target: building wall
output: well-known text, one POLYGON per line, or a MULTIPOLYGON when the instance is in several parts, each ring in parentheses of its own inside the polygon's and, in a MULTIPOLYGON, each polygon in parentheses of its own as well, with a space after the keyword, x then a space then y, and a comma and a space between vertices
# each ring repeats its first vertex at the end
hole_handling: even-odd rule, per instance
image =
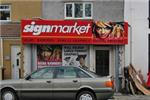
POLYGON ((0 0, 1 4, 10 4, 11 6, 11 19, 13 22, 16 21, 18 22, 19 21, 22 19, 25 19, 30 18, 30 19, 34 17, 40 17, 41 15, 41 0, 0 0))
POLYGON ((2 66, 2 47, 1 49, 2 45, 2 39, 0 37, 0 69, 2 66))
POLYGON ((11 67, 10 65, 11 61, 10 57, 11 53, 11 51, 7 51, 11 49, 10 43, 17 43, 16 45, 18 44, 18 40, 20 35, 20 24, 16 23, 5 23, 0 25, 1 29, 1 35, 0 39, 1 37, 0 43, 2 46, 0 47, 1 49, 0 53, 4 55, 0 56, 1 60, 1 67, 0 72, 1 70, 0 75, 2 80, 3 77, 3 79, 5 78, 7 79, 11 77, 11 73, 7 73, 11 71, 11 67), (10 41, 5 41, 8 40, 10 41))
POLYGON ((30 67, 34 64, 32 64, 32 59, 30 58, 32 58, 31 45, 24 45, 24 51, 23 49, 24 55, 24 75, 29 74, 32 72, 32 68, 30 67))
POLYGON ((2 39, 0 37, 0 81, 2 78, 2 73, 1 75, 2 71, 2 67, 3 63, 2 65, 3 58, 2 53, 2 39))
MULTIPOLYGON (((77 0, 80 2, 93 2, 93 18, 94 20, 111 21, 123 21, 124 19, 124 3, 123 1, 125 0, 77 0)), ((42 18, 49 19, 64 19, 64 3, 67 2, 71 2, 76 0, 44 0, 42 3, 42 18)))
POLYGON ((148 32, 148 0, 130 0, 125 0, 125 20, 129 22, 130 27, 129 28, 129 37, 130 37, 129 41, 129 45, 126 46, 126 62, 126 66, 130 64, 128 63, 132 63, 136 70, 142 70, 142 73, 144 76, 145 81, 147 79, 148 67, 148 32))
MULTIPOLYGON (((98 20, 109 22, 109 21, 114 22, 124 21, 124 0, 77 0, 79 1, 71 0, 49 0, 51 1, 46 0, 42 2, 42 18, 47 19, 59 20, 64 19, 64 3, 71 2, 92 2, 93 4, 93 18, 94 20, 98 20)), ((93 50, 91 49, 90 50, 90 59, 93 59, 94 57, 92 55, 93 50)), ((94 61, 90 60, 90 66, 94 68, 95 64, 94 66, 94 61)), ((123 64, 118 67, 124 67, 124 64, 123 64)), ((115 55, 113 56, 119 56, 117 55, 113 54, 115 55)), ((91 48, 93 47, 89 47, 91 48)), ((117 63, 119 63, 118 61, 117 63)))
MULTIPOLYGON (((64 19, 64 3, 69 2, 93 2, 93 17, 92 19, 96 20, 100 20, 105 22, 109 22, 109 21, 113 22, 117 22, 124 21, 124 0, 77 0, 79 1, 71 0, 46 0, 42 2, 42 18, 46 19, 59 20, 64 19)), ((118 91, 120 87, 118 86, 119 84, 119 75, 122 74, 122 69, 124 66, 124 58, 125 54, 119 55, 120 50, 118 49, 123 48, 123 53, 124 51, 124 47, 114 45, 116 46, 112 46, 113 48, 113 50, 111 50, 115 53, 112 53, 112 56, 114 56, 114 59, 112 59, 112 63, 115 64, 111 66, 115 66, 112 69, 112 73, 114 76, 116 80, 117 91, 118 91), (121 61, 118 59, 122 59, 123 58, 122 62, 118 62, 121 61)), ((95 59, 92 55, 94 50, 91 49, 93 48, 91 45, 90 50, 90 56, 89 54, 91 60, 90 61, 90 66, 94 68, 95 67, 93 59, 95 59)), ((101 46, 100 44, 99 46, 101 46)))
POLYGON ((93 19, 96 20, 108 21, 115 22, 123 21, 124 19, 124 13, 123 15, 124 9, 124 5, 123 0, 93 0, 93 19))
MULTIPOLYGON (((3 48, 0 48, 4 50, 3 54, 4 52, 3 58, 8 55, 11 55, 11 45, 19 45, 21 49, 20 43, 21 44, 20 38, 19 38, 21 33, 19 32, 21 31, 17 32, 16 31, 15 33, 16 29, 16 28, 12 28, 16 26, 10 25, 10 27, 7 26, 13 22, 19 22, 23 19, 31 19, 37 17, 41 17, 41 0, 0 0, 1 5, 2 4, 6 4, 11 5, 11 22, 7 23, 3 23, 8 27, 8 29, 4 28, 2 28, 1 32, 0 30, 0 35, 1 33, 4 35, 0 37, 2 38, 4 42, 3 43, 3 48)), ((5 78, 3 79, 11 79, 11 60, 5 60, 4 58, 4 65, 2 65, 3 69, 5 69, 3 77, 5 78)), ((1 81, 2 72, 1 68, 0 71, 0 79, 1 81)), ((21 64, 23 67, 23 58, 20 59, 22 60, 21 64)), ((23 69, 21 69, 21 72, 23 72, 23 69)), ((20 30, 20 28, 19 26, 19 29, 17 29, 18 30, 20 30)), ((5 27, 4 24, 3 26, 5 27)), ((22 55, 21 57, 23 57, 22 55)), ((1 62, 1 58, 0 60, 1 62)))

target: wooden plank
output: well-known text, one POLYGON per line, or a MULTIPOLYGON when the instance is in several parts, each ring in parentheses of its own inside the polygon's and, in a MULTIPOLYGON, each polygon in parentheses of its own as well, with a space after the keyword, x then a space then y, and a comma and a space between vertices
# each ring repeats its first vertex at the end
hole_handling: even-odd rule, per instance
POLYGON ((129 84, 132 94, 135 95, 135 92, 132 84, 130 80, 129 84))
POLYGON ((133 66, 129 66, 128 70, 129 68, 129 74, 134 82, 136 87, 137 87, 137 89, 141 91, 143 94, 148 95, 150 96, 150 91, 143 86, 137 78, 137 73, 133 66))

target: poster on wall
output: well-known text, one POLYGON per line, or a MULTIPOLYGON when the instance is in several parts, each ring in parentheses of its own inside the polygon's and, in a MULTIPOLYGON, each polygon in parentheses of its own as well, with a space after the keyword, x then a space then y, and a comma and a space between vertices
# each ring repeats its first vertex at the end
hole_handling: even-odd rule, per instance
POLYGON ((88 64, 88 46, 86 45, 64 45, 63 48, 63 59, 62 57, 63 66, 78 66, 86 68, 88 64))
POLYGON ((50 66, 61 66, 62 64, 62 46, 58 45, 37 45, 37 64, 38 68, 50 66))

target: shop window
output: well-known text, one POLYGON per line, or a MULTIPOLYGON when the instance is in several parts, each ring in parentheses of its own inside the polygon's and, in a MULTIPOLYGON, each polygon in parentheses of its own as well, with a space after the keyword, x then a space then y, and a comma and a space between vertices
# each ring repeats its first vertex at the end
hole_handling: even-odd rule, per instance
POLYGON ((92 14, 93 8, 92 3, 65 3, 65 19, 92 19, 92 14))
POLYGON ((0 5, 0 22, 5 22, 10 21, 10 5, 0 5))

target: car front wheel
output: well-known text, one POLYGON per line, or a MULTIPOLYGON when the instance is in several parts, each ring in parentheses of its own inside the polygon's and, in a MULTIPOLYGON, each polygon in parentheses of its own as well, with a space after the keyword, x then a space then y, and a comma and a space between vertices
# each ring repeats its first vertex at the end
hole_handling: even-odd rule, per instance
POLYGON ((2 95, 1 96, 2 100, 17 100, 17 97, 14 91, 10 89, 4 89, 6 90, 2 90, 2 95))
POLYGON ((88 91, 84 91, 80 93, 79 93, 77 97, 77 100, 96 100, 96 99, 93 93, 88 91))

